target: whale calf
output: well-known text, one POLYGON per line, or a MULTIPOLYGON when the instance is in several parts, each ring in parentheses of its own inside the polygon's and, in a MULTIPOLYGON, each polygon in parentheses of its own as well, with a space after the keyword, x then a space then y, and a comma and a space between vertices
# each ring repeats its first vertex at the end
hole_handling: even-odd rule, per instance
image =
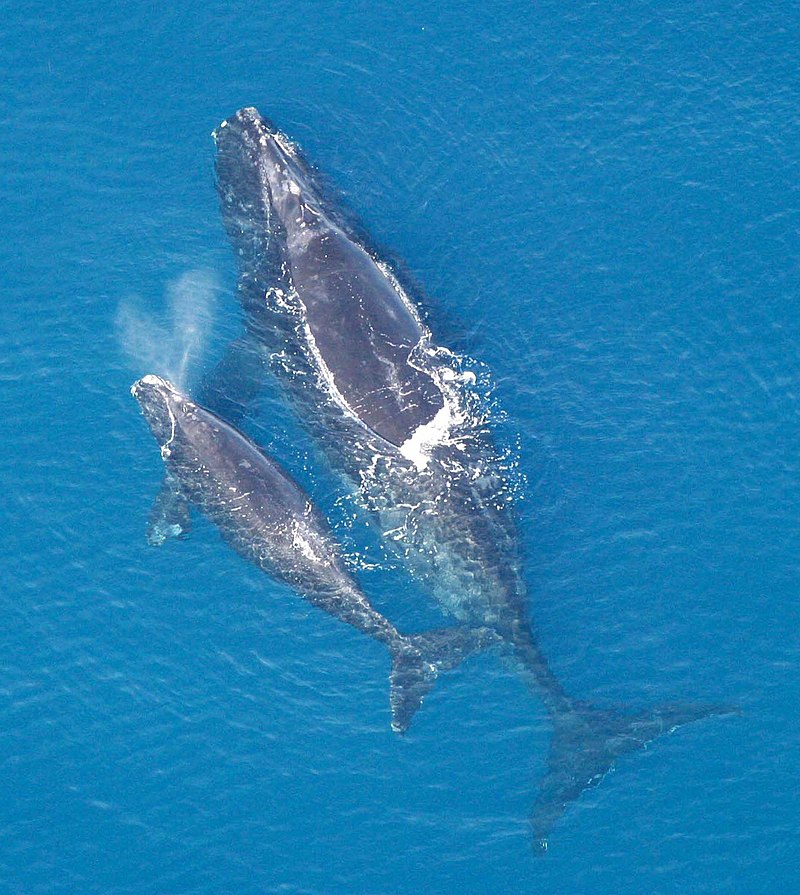
POLYGON ((401 555, 408 569, 425 583, 444 611, 477 630, 492 629, 521 677, 547 708, 554 728, 546 773, 530 817, 535 842, 544 850, 550 831, 570 802, 603 778, 619 756, 644 748, 652 739, 702 717, 729 712, 726 706, 668 704, 636 713, 599 709, 573 698, 554 675, 538 643, 531 621, 512 492, 470 375, 456 356, 435 342, 398 278, 319 190, 314 174, 291 141, 251 107, 224 121, 216 131, 218 187, 226 230, 236 253, 245 330, 203 386, 216 405, 235 415, 245 413, 263 386, 268 367, 327 458, 379 524, 386 544, 401 555))
POLYGON ((326 520, 295 481, 242 433, 184 395, 165 379, 149 374, 136 382, 131 389, 155 438, 172 482, 186 499, 217 525, 225 541, 246 559, 292 587, 309 602, 384 644, 392 656, 390 699, 393 730, 404 732, 440 670, 452 668, 466 656, 495 642, 490 630, 450 629, 403 636, 369 601, 345 568, 326 520))

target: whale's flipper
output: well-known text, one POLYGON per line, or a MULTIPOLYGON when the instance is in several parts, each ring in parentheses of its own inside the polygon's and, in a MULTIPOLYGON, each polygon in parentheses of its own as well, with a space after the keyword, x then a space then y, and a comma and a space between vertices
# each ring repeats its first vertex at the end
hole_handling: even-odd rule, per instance
POLYGON ((495 632, 486 628, 464 628, 443 629, 402 637, 392 649, 392 668, 390 676, 390 702, 392 714, 392 730, 404 734, 425 696, 429 692, 440 672, 454 669, 467 657, 501 642, 495 632))
POLYGON ((155 499, 150 512, 146 535, 148 543, 152 546, 161 546, 168 538, 177 538, 186 536, 191 531, 191 520, 188 502, 177 481, 171 475, 165 475, 159 492, 155 499))
POLYGON ((530 816, 535 850, 546 851, 548 834, 571 802, 577 800, 585 790, 599 784, 603 777, 612 770, 617 757, 643 749, 661 735, 671 733, 681 726, 709 716, 735 714, 738 710, 729 706, 690 705, 668 704, 634 715, 577 704, 573 710, 556 716, 555 729, 548 758, 548 768, 530 816))

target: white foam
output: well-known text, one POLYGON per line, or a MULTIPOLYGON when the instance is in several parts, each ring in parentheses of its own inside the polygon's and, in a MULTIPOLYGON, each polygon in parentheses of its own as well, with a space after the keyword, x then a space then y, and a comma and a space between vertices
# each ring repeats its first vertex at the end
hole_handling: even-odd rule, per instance
POLYGON ((321 558, 318 556, 309 540, 304 536, 305 532, 300 523, 295 521, 294 526, 292 546, 300 551, 306 558, 315 562, 320 562, 321 558))
POLYGON ((448 443, 453 428, 461 419, 460 415, 454 411, 454 402, 449 401, 445 395, 445 402, 443 406, 429 422, 419 426, 399 448, 400 453, 414 465, 420 471, 426 468, 430 460, 432 451, 435 447, 448 443))

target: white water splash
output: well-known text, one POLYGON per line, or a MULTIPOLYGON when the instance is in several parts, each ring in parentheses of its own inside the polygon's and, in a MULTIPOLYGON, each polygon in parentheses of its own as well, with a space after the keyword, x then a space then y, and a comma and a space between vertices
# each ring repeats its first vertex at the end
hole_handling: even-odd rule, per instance
POLYGON ((120 302, 115 321, 118 341, 129 360, 139 368, 159 371, 183 391, 189 387, 188 379, 199 366, 213 326, 216 298, 219 288, 216 277, 208 270, 190 270, 168 284, 162 312, 155 316, 142 310, 140 302, 133 296, 120 302))

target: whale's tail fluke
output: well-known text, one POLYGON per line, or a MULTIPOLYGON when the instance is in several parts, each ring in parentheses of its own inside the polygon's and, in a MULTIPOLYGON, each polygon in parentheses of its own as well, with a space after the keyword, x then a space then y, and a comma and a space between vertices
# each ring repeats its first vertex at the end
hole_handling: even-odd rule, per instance
POLYGON ((435 630, 419 634, 400 637, 396 644, 392 646, 392 667, 390 675, 390 702, 392 714, 392 728, 395 732, 404 733, 423 700, 434 684, 440 672, 454 669, 468 656, 500 643, 497 635, 489 629, 464 627, 435 630))
POLYGON ((630 714, 575 704, 574 709, 555 716, 555 728, 548 758, 548 767, 530 817, 536 851, 546 851, 549 834, 570 803, 578 799, 585 790, 597 785, 613 768, 618 757, 646 748, 650 742, 687 724, 710 716, 736 714, 739 710, 730 706, 668 704, 637 714, 630 714))

